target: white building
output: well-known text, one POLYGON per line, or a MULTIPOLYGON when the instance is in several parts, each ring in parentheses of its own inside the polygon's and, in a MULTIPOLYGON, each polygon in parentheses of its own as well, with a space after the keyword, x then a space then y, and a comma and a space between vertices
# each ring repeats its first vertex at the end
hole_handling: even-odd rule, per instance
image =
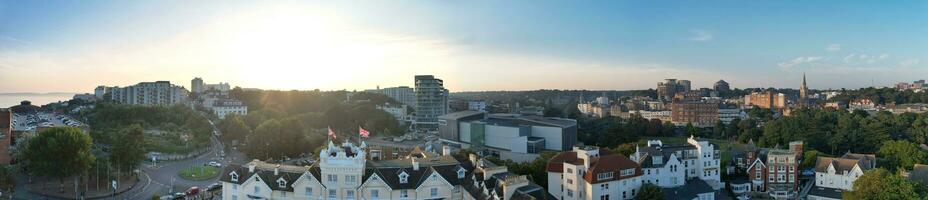
POLYGON ((486 101, 469 101, 468 104, 468 110, 477 111, 486 111, 487 103, 486 101))
POLYGON ((470 199, 508 199, 534 197, 545 194, 538 186, 530 183, 525 177, 506 172, 505 166, 501 168, 482 159, 478 160, 472 155, 469 161, 463 164, 449 155, 450 150, 445 150, 442 155, 426 152, 419 152, 400 159, 378 161, 366 160, 365 143, 358 146, 347 142, 338 146, 330 141, 326 148, 320 151, 320 161, 310 166, 295 166, 264 163, 256 160, 244 165, 230 165, 224 169, 219 180, 223 186, 222 199, 236 200, 253 199, 323 199, 328 200, 397 199, 401 200, 426 199, 449 199, 453 200, 470 199), (501 194, 495 191, 506 191, 501 194), (493 192, 484 193, 488 189, 493 192))
POLYGON ((848 153, 839 158, 829 157, 818 157, 815 169, 815 186, 809 192, 809 199, 820 199, 824 200, 835 199, 842 199, 842 193, 845 191, 852 191, 854 182, 868 170, 875 168, 876 160, 874 155, 870 154, 858 154, 848 153))
POLYGON ((168 81, 157 81, 155 82, 142 82, 132 86, 122 87, 113 87, 104 89, 110 94, 110 99, 115 102, 123 104, 140 105, 172 105, 187 102, 188 92, 184 87, 173 85, 168 81))
POLYGON ((719 110, 718 108, 718 112, 719 120, 721 121, 725 124, 729 124, 735 119, 743 119, 747 117, 747 113, 737 106, 733 106, 727 107, 720 106, 719 110))
POLYGON ((408 122, 412 121, 412 116, 408 114, 408 106, 406 105, 401 105, 397 106, 387 104, 389 105, 377 105, 376 108, 380 110, 384 111, 392 115, 400 124, 404 124, 408 122))
POLYGON ((663 122, 667 122, 671 121, 671 117, 672 111, 667 110, 653 111, 638 110, 636 111, 631 111, 631 113, 636 113, 648 120, 655 119, 661 120, 663 122))
POLYGON ((377 88, 378 89, 365 90, 365 92, 375 93, 382 94, 395 100, 408 106, 416 106, 416 97, 414 91, 414 89, 406 86, 398 86, 400 87, 377 88))
POLYGON ((231 100, 225 99, 227 100, 221 100, 211 101, 213 106, 207 107, 220 119, 224 119, 226 115, 231 114, 235 114, 241 116, 247 115, 248 111, 248 107, 240 101, 235 100, 231 100))
POLYGON ((599 149, 595 147, 575 147, 573 151, 561 153, 551 158, 547 166, 549 193, 557 199, 566 200, 622 199, 633 199, 639 190, 642 183, 641 178, 643 174, 638 164, 623 155, 615 154, 607 154, 601 155, 599 149))
POLYGON ((562 118, 546 117, 531 115, 505 114, 495 114, 485 115, 485 113, 473 111, 462 111, 441 116, 439 120, 439 132, 446 142, 458 144, 463 148, 470 148, 488 151, 504 160, 508 159, 519 162, 533 161, 544 150, 560 151, 569 150, 576 143, 577 125, 576 120, 562 118))
POLYGON ((697 178, 705 182, 713 188, 717 190, 723 187, 720 177, 720 151, 717 145, 710 143, 706 140, 698 139, 692 136, 687 140, 687 144, 669 145, 665 145, 659 140, 654 140, 648 141, 648 146, 644 147, 636 147, 636 152, 630 156, 632 160, 640 164, 644 173, 642 180, 645 183, 651 183, 662 187, 669 188, 683 186, 687 180, 697 178))

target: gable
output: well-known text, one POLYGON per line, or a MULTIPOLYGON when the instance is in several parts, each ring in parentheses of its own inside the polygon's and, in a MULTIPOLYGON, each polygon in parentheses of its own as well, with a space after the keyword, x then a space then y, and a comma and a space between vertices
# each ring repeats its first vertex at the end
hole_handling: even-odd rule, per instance
POLYGON ((424 180, 420 183, 416 189, 417 190, 421 189, 424 186, 442 186, 453 187, 453 185, 446 180, 438 173, 434 171, 433 171, 427 176, 423 176, 424 180))

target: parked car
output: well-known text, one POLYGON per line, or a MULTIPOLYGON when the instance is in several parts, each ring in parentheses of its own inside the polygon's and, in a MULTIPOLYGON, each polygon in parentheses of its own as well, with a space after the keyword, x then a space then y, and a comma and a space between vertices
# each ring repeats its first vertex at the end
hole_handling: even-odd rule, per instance
POLYGON ((221 163, 214 161, 210 161, 210 162, 206 164, 209 166, 220 168, 222 167, 221 163))
POLYGON ((198 187, 194 186, 187 189, 184 194, 187 196, 195 196, 199 194, 200 190, 198 187))
POLYGON ((214 191, 219 190, 223 187, 222 186, 220 183, 215 183, 211 184, 211 185, 207 187, 207 191, 214 191))

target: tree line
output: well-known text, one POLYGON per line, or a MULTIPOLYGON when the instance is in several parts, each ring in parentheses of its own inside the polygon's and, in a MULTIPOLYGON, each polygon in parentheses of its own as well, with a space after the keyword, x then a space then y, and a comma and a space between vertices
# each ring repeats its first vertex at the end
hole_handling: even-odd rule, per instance
POLYGON ((265 159, 279 159, 300 157, 319 149, 326 142, 328 128, 335 130, 339 141, 357 136, 358 127, 363 127, 374 135, 396 136, 404 134, 408 127, 402 125, 390 114, 375 108, 379 105, 401 105, 397 101, 380 94, 362 92, 350 94, 344 91, 323 92, 317 91, 249 91, 234 89, 229 93, 232 97, 243 101, 251 109, 246 116, 229 115, 218 124, 223 142, 239 144, 244 153, 252 158, 265 159))

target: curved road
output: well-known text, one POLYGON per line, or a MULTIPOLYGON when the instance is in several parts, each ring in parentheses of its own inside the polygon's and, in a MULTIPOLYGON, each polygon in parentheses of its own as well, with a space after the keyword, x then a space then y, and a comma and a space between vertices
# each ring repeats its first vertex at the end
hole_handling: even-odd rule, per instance
MULTIPOLYGON (((196 157, 184 160, 159 162, 155 163, 147 162, 140 167, 140 172, 139 176, 140 182, 130 190, 116 196, 115 199, 149 199, 156 195, 161 196, 183 191, 188 188, 194 186, 204 189, 208 186, 218 181, 218 176, 209 180, 199 181, 193 181, 180 178, 178 174, 180 170, 192 166, 204 165, 210 161, 216 161, 221 160, 223 165, 233 162, 242 162, 245 158, 241 153, 235 152, 227 152, 226 158, 220 158, 218 154, 223 149, 223 145, 216 136, 212 136, 210 144, 209 151, 196 157)), ((14 199, 56 199, 29 193, 23 188, 17 190, 14 199)), ((214 131, 218 132, 217 128, 213 126, 214 131)))

